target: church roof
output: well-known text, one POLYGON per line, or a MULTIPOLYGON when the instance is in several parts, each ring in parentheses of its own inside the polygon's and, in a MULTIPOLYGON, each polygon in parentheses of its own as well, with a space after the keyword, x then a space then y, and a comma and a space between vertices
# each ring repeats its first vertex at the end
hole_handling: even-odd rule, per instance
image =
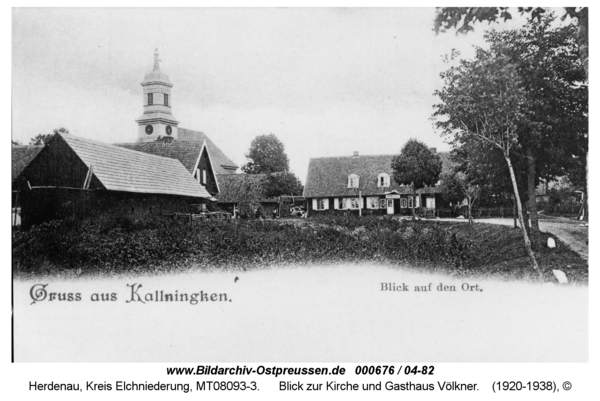
POLYGON ((209 150, 216 174, 230 174, 235 173, 235 171, 239 166, 229 159, 214 143, 207 135, 202 132, 183 128, 178 128, 178 142, 199 142, 201 143, 206 140, 207 146, 209 150))
POLYGON ((69 134, 56 134, 56 136, 65 141, 87 167, 93 166, 93 173, 107 190, 155 194, 167 194, 203 198, 210 198, 211 196, 189 173, 180 161, 170 158, 157 156, 73 136, 69 134))
POLYGON ((202 132, 190 130, 182 128, 178 128, 178 140, 173 140, 169 142, 146 142, 124 143, 116 143, 115 145, 121 147, 146 153, 179 160, 186 168, 191 173, 192 173, 198 159, 204 140, 206 142, 213 166, 213 171, 217 174, 234 174, 238 166, 234 163, 202 132))
POLYGON ((13 145, 11 153, 12 153, 11 163, 12 169, 12 181, 14 181, 17 177, 23 170, 43 148, 43 145, 13 145))
MULTIPOLYGON (((359 177, 359 185, 362 196, 379 195, 392 191, 396 191, 402 194, 412 194, 412 189, 407 186, 402 186, 396 183, 393 178, 392 160, 395 155, 362 155, 356 156, 310 158, 308 173, 303 195, 308 198, 315 197, 327 197, 358 196, 357 190, 353 188, 348 188, 348 176, 356 173, 359 177), (390 177, 390 187, 377 187, 378 175, 386 172, 390 177)), ((419 193, 436 193, 440 190, 436 187, 426 187, 415 191, 419 193)), ((450 154, 441 152, 437 154, 442 158, 443 167, 447 165, 444 161, 450 154)))

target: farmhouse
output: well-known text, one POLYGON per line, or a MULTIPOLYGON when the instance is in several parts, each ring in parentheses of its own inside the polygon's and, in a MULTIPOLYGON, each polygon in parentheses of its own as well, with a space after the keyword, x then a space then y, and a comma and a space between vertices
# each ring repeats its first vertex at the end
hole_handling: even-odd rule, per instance
MULTIPOLYGON (((397 184, 394 180, 391 165, 394 155, 374 155, 360 156, 356 151, 353 156, 312 158, 309 163, 308 173, 304 193, 310 214, 338 213, 361 210, 363 214, 381 215, 386 214, 410 214, 413 204, 422 214, 435 213, 436 207, 442 203, 439 187, 425 187, 416 191, 416 197, 412 193, 412 188, 397 184)), ((446 166, 447 153, 439 153, 446 166)))
POLYGON ((52 139, 22 171, 15 180, 20 196, 19 203, 22 211, 23 225, 27 226, 35 223, 72 216, 88 216, 105 212, 135 214, 163 210, 188 212, 191 204, 207 203, 211 195, 189 172, 178 160, 148 154, 90 140, 79 138, 69 134, 55 134, 52 139))

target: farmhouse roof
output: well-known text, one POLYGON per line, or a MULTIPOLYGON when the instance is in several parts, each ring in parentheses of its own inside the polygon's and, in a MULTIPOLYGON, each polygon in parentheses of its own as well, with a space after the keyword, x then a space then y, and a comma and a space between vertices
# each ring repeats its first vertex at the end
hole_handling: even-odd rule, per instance
POLYGON ((218 195, 218 202, 228 203, 251 202, 257 202, 271 200, 266 197, 266 192, 268 181, 268 174, 229 174, 219 176, 220 193, 218 195))
POLYGON ((12 181, 14 181, 23 170, 43 148, 43 145, 13 145, 11 153, 12 153, 12 158, 11 162, 12 168, 12 181))
MULTIPOLYGON (((362 196, 381 195, 386 192, 395 191, 401 194, 412 194, 411 187, 398 185, 393 178, 392 160, 395 155, 369 155, 337 157, 310 158, 307 178, 304 190, 304 196, 308 198, 319 197, 349 197, 358 195, 356 188, 348 188, 348 175, 353 174, 359 175, 359 187, 362 196), (390 187, 378 187, 378 175, 386 172, 390 177, 390 187)), ((425 187, 416 191, 421 194, 438 193, 438 187, 425 187)), ((442 158, 443 168, 447 165, 448 152, 436 153, 442 158)))
POLYGON ((193 197, 210 198, 211 196, 189 173, 179 160, 157 156, 73 136, 69 134, 57 134, 55 140, 63 139, 88 168, 92 166, 93 173, 107 190, 142 193, 167 194, 193 197))

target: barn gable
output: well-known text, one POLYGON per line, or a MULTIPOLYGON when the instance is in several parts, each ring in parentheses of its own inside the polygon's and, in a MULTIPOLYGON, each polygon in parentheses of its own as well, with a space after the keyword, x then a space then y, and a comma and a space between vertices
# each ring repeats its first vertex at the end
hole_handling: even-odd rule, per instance
POLYGON ((13 145, 11 149, 11 160, 12 174, 11 179, 13 183, 15 180, 24 169, 37 155, 42 149, 44 145, 13 145))
POLYGON ((220 192, 218 178, 214 171, 212 160, 209 148, 207 145, 206 141, 204 141, 193 171, 194 177, 200 183, 204 186, 211 195, 215 196, 220 192))

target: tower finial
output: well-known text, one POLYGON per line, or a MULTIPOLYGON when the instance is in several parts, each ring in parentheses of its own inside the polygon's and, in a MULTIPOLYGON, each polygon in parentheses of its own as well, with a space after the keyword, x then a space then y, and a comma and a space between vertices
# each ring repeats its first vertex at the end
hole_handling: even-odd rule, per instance
POLYGON ((155 57, 154 62, 154 66, 153 70, 156 71, 160 70, 159 63, 159 57, 158 48, 155 48, 155 52, 154 55, 155 57))

